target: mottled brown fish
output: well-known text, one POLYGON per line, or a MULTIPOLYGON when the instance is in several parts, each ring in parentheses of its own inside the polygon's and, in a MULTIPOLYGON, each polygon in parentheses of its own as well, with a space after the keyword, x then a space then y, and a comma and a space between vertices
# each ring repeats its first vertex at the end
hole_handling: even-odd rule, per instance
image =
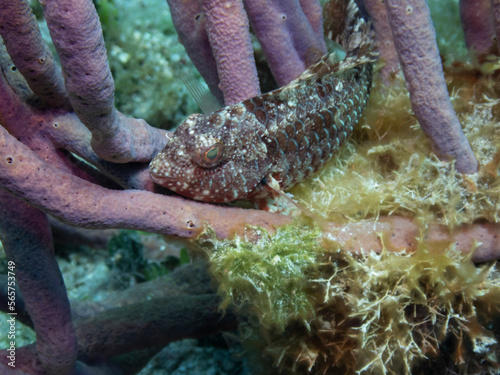
POLYGON ((365 108, 371 86, 372 64, 376 57, 373 32, 370 26, 361 16, 354 2, 349 1, 346 28, 339 41, 346 50, 346 58, 339 62, 334 54, 326 55, 291 83, 279 89, 225 108, 208 115, 194 114, 189 116, 176 130, 166 146, 151 162, 150 170, 153 181, 184 196, 198 200, 212 202, 225 202, 242 199, 254 199, 269 196, 271 191, 264 188, 267 179, 275 178, 282 190, 286 190, 309 177, 326 163, 350 134, 365 108))

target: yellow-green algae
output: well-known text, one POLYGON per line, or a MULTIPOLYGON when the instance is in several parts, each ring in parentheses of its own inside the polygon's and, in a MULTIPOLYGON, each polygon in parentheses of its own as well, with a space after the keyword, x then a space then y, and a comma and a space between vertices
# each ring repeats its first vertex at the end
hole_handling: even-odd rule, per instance
MULTIPOLYGON (((318 229, 297 222, 271 235, 258 228, 246 239, 217 240, 211 232, 202 236, 201 247, 207 255, 210 271, 217 283, 225 308, 235 308, 244 316, 255 317, 241 327, 243 339, 272 358, 273 366, 268 371, 273 374, 278 367, 283 374, 348 374, 352 373, 393 374, 453 371, 466 374, 497 373, 500 353, 500 274, 495 265, 476 266, 448 243, 432 244, 420 240, 416 254, 392 253, 353 255, 342 250, 339 245, 325 239, 318 229), (256 230, 261 239, 254 242, 256 230)), ((456 71, 448 77, 454 105, 481 166, 478 173, 466 176, 455 172, 452 162, 442 162, 434 155, 411 110, 408 95, 401 82, 391 87, 375 87, 368 109, 357 131, 328 165, 314 178, 299 185, 292 190, 295 200, 332 221, 343 222, 396 214, 414 218, 420 226, 422 239, 429 224, 438 223, 453 228, 461 224, 480 221, 499 222, 500 180, 498 173, 500 150, 499 100, 490 79, 477 79, 475 71, 456 71)))
POLYGON ((466 135, 469 140, 481 166, 480 171, 472 175, 463 175, 455 171, 453 163, 440 161, 431 151, 430 146, 411 110, 409 99, 404 83, 400 82, 390 89, 375 87, 368 107, 358 129, 322 171, 313 178, 298 185, 291 190, 295 198, 311 209, 333 220, 357 220, 368 217, 377 217, 382 214, 398 214, 425 219, 428 223, 437 222, 453 227, 459 224, 472 222, 479 219, 495 222, 499 221, 500 203, 500 179, 498 175, 498 158, 500 142, 500 122, 493 112, 500 107, 500 100, 481 96, 480 100, 471 97, 471 91, 480 90, 480 82, 472 86, 463 86, 452 93, 453 100, 466 135))
POLYGON ((260 237, 256 244, 238 237, 232 240, 216 241, 214 233, 206 233, 203 247, 209 251, 209 271, 219 285, 219 291, 223 297, 222 308, 232 305, 249 313, 258 315, 261 324, 270 327, 278 326, 282 329, 292 320, 308 321, 314 317, 314 310, 309 298, 308 281, 316 271, 317 256, 322 250, 320 238, 320 231, 316 229, 305 230, 285 228, 278 229, 272 236, 261 228, 255 228, 254 234, 260 237))

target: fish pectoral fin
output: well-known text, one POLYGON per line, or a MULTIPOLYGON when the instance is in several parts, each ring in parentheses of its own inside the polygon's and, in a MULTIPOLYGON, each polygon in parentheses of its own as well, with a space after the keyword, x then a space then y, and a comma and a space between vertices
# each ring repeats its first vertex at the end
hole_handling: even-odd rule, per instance
POLYGON ((189 74, 180 69, 179 73, 181 80, 184 84, 188 91, 201 109, 203 114, 209 114, 217 111, 224 107, 223 103, 220 103, 216 96, 212 94, 206 83, 196 80, 194 74, 189 74))
POLYGON ((329 224, 327 220, 319 215, 311 211, 299 203, 295 202, 292 198, 284 192, 279 185, 279 182, 269 173, 263 180, 263 184, 267 189, 273 191, 274 195, 282 198, 289 204, 296 208, 305 215, 310 218, 323 228, 327 228, 329 224))
POLYGON ((263 180, 263 184, 267 189, 272 191, 274 196, 283 198, 286 202, 297 208, 302 212, 308 216, 314 214, 304 207, 298 203, 292 200, 286 193, 282 191, 277 180, 269 173, 263 180))
POLYGON ((264 177, 263 182, 267 187, 278 195, 283 195, 285 194, 281 189, 279 185, 279 182, 270 174, 269 174, 264 177))

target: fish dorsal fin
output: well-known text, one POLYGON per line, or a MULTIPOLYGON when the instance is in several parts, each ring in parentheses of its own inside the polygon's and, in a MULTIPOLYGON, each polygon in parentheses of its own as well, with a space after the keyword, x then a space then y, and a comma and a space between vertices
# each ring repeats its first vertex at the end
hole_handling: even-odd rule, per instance
POLYGON ((330 53, 325 55, 307 69, 291 83, 292 85, 315 77, 320 77, 329 74, 344 71, 366 63, 373 62, 378 58, 378 53, 376 48, 375 33, 370 21, 366 21, 361 14, 357 6, 353 0, 349 0, 347 7, 347 18, 345 22, 345 29, 339 36, 336 41, 328 40, 330 53))
POLYGON ((337 71, 341 71, 341 62, 345 59, 346 55, 346 51, 337 43, 333 42, 335 45, 335 50, 329 54, 325 55, 319 59, 316 63, 309 68, 304 71, 301 75, 294 80, 294 82, 298 83, 311 78, 311 77, 316 76, 320 77, 326 74, 331 73, 337 71))

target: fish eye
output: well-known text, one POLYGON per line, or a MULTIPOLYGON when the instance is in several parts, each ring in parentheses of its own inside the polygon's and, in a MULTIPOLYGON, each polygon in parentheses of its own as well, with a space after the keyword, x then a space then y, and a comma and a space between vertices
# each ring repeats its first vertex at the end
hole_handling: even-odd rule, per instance
POLYGON ((218 140, 217 142, 207 147, 205 147, 199 150, 194 161, 200 166, 204 168, 210 168, 214 167, 220 163, 224 155, 224 144, 218 140))

